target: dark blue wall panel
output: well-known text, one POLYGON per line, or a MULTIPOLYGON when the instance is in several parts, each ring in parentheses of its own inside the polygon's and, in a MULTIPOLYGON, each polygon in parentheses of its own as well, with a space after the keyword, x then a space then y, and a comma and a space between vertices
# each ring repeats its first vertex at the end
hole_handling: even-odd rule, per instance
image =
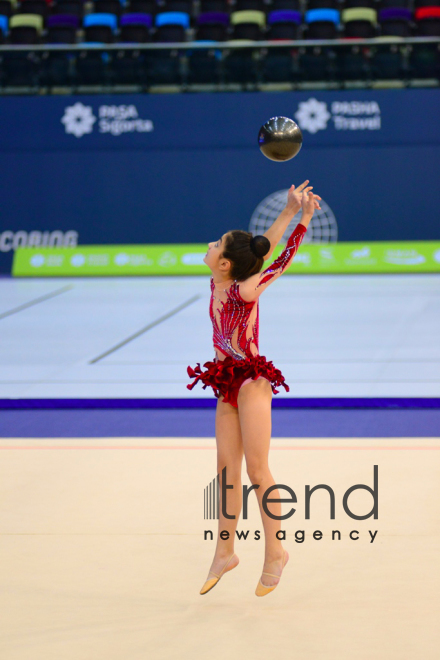
POLYGON ((18 97, 1 99, 0 164, 1 208, 0 231, 0 272, 10 272, 13 237, 19 232, 77 231, 79 244, 112 243, 206 242, 235 227, 247 228, 252 211, 264 197, 308 177, 336 215, 340 241, 403 240, 440 239, 440 165, 440 90, 384 90, 380 91, 192 94, 66 97, 18 97), (273 115, 285 115, 294 118, 302 102, 310 109, 309 99, 316 99, 324 110, 324 127, 312 133, 303 128, 304 144, 297 158, 285 163, 272 163, 260 153, 257 143, 258 127, 273 115), (66 109, 80 103, 92 120, 92 131, 79 137, 66 132, 62 120, 66 109), (110 120, 99 115, 115 113, 113 127, 130 131, 117 135, 102 132, 110 120), (337 122, 353 126, 356 130, 336 128, 337 122), (152 121, 153 130, 135 130, 149 126, 152 121), (369 120, 373 129, 364 128, 369 120))

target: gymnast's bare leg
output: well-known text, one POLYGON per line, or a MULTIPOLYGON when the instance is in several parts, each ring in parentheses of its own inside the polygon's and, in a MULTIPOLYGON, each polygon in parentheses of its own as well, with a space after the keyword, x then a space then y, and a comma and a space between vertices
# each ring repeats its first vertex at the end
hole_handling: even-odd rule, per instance
MULTIPOLYGON (((263 524, 265 536, 265 557, 263 571, 277 575, 281 575, 283 564, 283 549, 281 540, 277 539, 276 534, 281 528, 281 521, 266 515, 262 507, 262 498, 265 491, 275 483, 269 468, 268 459, 271 434, 271 407, 272 391, 270 383, 263 377, 242 386, 237 399, 242 440, 248 475, 252 484, 259 484, 259 488, 254 491, 257 497, 263 524)), ((262 575, 261 582, 266 586, 272 586, 278 584, 279 578, 262 575)), ((268 505, 270 513, 281 516, 281 505, 278 501, 268 505)), ((271 492, 271 498, 280 499, 279 491, 276 489, 271 492)), ((289 557, 286 551, 286 564, 289 557)))
MULTIPOLYGON (((216 549, 210 570, 218 575, 229 558, 234 552, 235 533, 242 506, 242 488, 241 477, 243 454, 243 448, 238 411, 235 407, 228 403, 223 403, 223 397, 220 397, 217 402, 215 426, 217 450, 217 470, 220 482, 220 510, 216 549), (227 483, 234 487, 227 490, 227 505, 226 510, 228 515, 235 515, 235 519, 225 518, 222 513, 222 498, 221 494, 222 470, 226 465, 227 483), (220 538, 220 531, 229 531, 229 537, 227 541, 220 538)), ((226 572, 236 567, 239 562, 238 558, 235 554, 227 567, 226 572)), ((208 578, 214 576, 208 574, 208 578)))

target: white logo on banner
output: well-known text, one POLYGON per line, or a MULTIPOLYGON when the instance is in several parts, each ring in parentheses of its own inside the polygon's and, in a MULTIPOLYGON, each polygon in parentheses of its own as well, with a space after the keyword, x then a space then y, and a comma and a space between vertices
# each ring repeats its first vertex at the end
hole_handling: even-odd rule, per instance
POLYGON ((324 102, 319 102, 316 98, 312 98, 305 102, 300 102, 298 111, 294 114, 298 121, 300 128, 314 134, 319 130, 327 129, 327 123, 331 116, 327 108, 327 104, 324 102))
POLYGON ((381 116, 379 104, 375 101, 340 101, 332 102, 330 114, 327 104, 312 98, 305 102, 300 102, 295 116, 301 129, 309 132, 313 134, 320 130, 326 130, 329 119, 332 119, 336 130, 379 130, 381 127, 381 116))
POLYGON ((14 232, 10 230, 5 230, 0 235, 0 252, 7 252, 22 247, 76 247, 79 234, 75 230, 71 230, 64 232, 60 230, 48 231, 43 232, 36 230, 28 232, 24 230, 14 232))
POLYGON ((84 255, 83 255, 79 253, 72 256, 70 262, 72 266, 76 267, 80 267, 84 265, 86 260, 84 255))
MULTIPOLYGON (((153 122, 148 119, 141 119, 135 105, 101 105, 98 109, 98 125, 100 133, 109 133, 114 136, 118 136, 125 133, 142 132, 140 133, 150 132, 154 130, 153 122)), ((64 124, 66 133, 75 135, 78 139, 86 134, 92 134, 97 117, 93 114, 93 110, 91 106, 85 106, 81 102, 77 102, 72 106, 66 107, 61 122, 64 124)))
POLYGON ((157 262, 159 266, 166 267, 172 266, 176 264, 177 262, 177 258, 175 254, 173 252, 169 251, 165 251, 159 257, 157 262))
POLYGON ((420 264, 425 263, 426 259, 424 255, 419 254, 416 249, 408 249, 404 250, 394 249, 390 249, 385 252, 384 260, 385 262, 397 265, 416 265, 420 264))
POLYGON ((370 257, 371 255, 370 248, 366 245, 365 247, 352 251, 350 255, 352 259, 365 259, 370 257))
POLYGON ((181 256, 181 263, 185 265, 191 266, 192 265, 203 265, 204 263, 204 256, 206 256, 202 253, 187 253, 181 256))
POLYGON ((86 106, 79 102, 78 102, 71 106, 65 108, 64 116, 61 120, 65 127, 65 133, 72 134, 79 138, 84 135, 92 132, 94 123, 96 122, 96 118, 93 114, 91 106, 86 106))
POLYGON ((41 267, 45 262, 45 258, 42 254, 38 254, 33 256, 32 256, 30 260, 30 263, 32 267, 41 267))

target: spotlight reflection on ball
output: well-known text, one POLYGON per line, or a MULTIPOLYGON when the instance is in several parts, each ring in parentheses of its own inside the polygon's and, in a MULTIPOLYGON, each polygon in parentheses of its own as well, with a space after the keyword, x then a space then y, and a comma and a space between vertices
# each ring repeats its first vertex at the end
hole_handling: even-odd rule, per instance
POLYGON ((281 116, 277 116, 269 119, 260 129, 258 136, 258 141, 261 152, 269 159, 275 161, 280 162, 289 160, 298 154, 301 148, 303 139, 301 130, 297 124, 291 119, 281 116))

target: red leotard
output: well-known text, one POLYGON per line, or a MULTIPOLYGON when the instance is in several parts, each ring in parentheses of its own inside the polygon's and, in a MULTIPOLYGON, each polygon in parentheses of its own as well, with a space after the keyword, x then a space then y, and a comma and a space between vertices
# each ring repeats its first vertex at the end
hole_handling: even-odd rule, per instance
MULTIPOLYGON (((187 387, 191 390, 200 379, 205 387, 211 385, 216 396, 223 395, 225 401, 237 407, 237 397, 240 386, 248 378, 256 379, 260 376, 266 377, 272 384, 273 393, 277 393, 275 385, 283 385, 288 392, 289 386, 284 383, 284 378, 279 370, 275 368, 271 362, 267 362, 265 357, 259 355, 259 297, 249 302, 242 298, 239 291, 240 283, 235 280, 228 288, 218 290, 211 276, 211 296, 209 310, 213 328, 213 342, 215 353, 214 362, 204 363, 208 370, 202 373, 199 362, 195 370, 188 366, 188 375, 197 379, 187 387)), ((285 271, 293 259, 303 239, 306 229, 303 225, 299 224, 290 236, 282 253, 269 267, 260 273, 256 290, 263 290, 285 271)))

